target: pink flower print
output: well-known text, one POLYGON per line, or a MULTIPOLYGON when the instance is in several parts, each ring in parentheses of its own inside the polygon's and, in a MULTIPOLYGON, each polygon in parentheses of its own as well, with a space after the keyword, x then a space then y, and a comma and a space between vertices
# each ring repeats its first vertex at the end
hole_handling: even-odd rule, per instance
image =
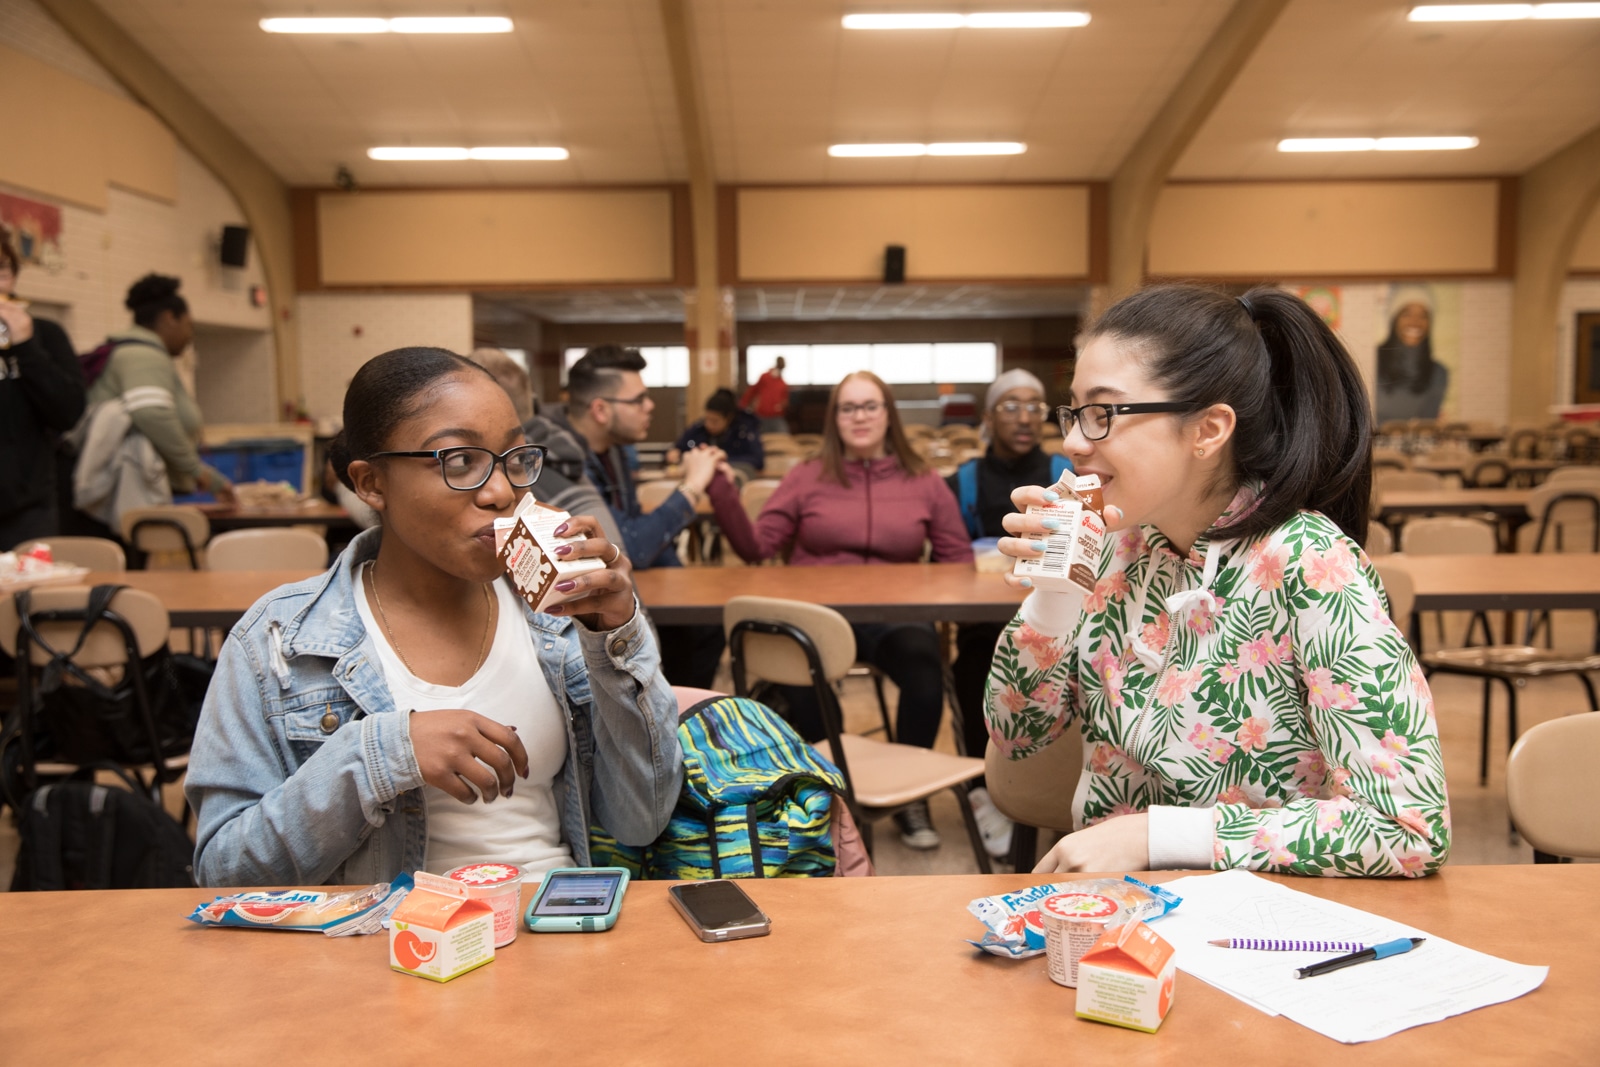
POLYGON ((1146 541, 1141 529, 1136 526, 1121 533, 1119 537, 1115 552, 1117 559, 1126 562, 1134 560, 1145 551, 1146 541))
POLYGON ((1397 757, 1402 758, 1410 755, 1409 745, 1405 739, 1397 735, 1390 728, 1380 741, 1382 747, 1397 757))
POLYGON ((1159 653, 1164 650, 1170 637, 1170 618, 1168 612, 1162 611, 1153 623, 1144 624, 1140 634, 1142 642, 1153 651, 1159 653))
POLYGON ((1300 754, 1292 773, 1298 782, 1298 789, 1304 795, 1315 795, 1320 792, 1326 780, 1327 768, 1322 753, 1315 751, 1305 751, 1300 754))
POLYGON ((1105 676, 1104 688, 1110 707, 1119 708, 1123 706, 1124 702, 1122 687, 1126 671, 1119 666, 1107 669, 1105 676))
POLYGON ((1348 797, 1352 795, 1348 782, 1350 775, 1348 770, 1344 768, 1336 768, 1333 773, 1332 793, 1336 796, 1348 797))
POLYGON ((1343 710, 1353 710, 1359 706, 1359 702, 1351 686, 1346 683, 1337 683, 1333 686, 1332 707, 1343 710))
POLYGON ((1251 550, 1249 572, 1250 578, 1262 591, 1277 591, 1283 584, 1284 570, 1290 552, 1286 545, 1264 545, 1251 550))
POLYGON ((1356 561, 1348 546, 1343 541, 1335 541, 1324 553, 1310 547, 1302 554, 1299 562, 1307 583, 1312 589, 1326 593, 1338 592, 1355 579, 1356 571, 1356 561))
POLYGON ((1013 643, 1020 649, 1027 652, 1036 659, 1048 654, 1055 643, 1054 639, 1035 630, 1025 623, 1018 627, 1013 636, 1013 643))
POLYGON ((1218 677, 1221 682, 1226 685, 1231 685, 1243 676, 1244 672, 1242 672, 1236 664, 1230 663, 1224 663, 1218 669, 1218 677))
POLYGON ((1012 755, 1021 745, 1020 741, 1007 738, 997 735, 991 731, 990 736, 992 742, 1003 758, 1010 759, 1012 755))
POLYGON ((1190 743, 1202 750, 1208 747, 1217 737, 1215 729, 1212 725, 1205 723, 1199 723, 1194 726, 1189 735, 1188 739, 1190 743))
POLYGON ((1000 693, 998 697, 1000 703, 1012 715, 1020 714, 1028 704, 1028 698, 1013 686, 1006 686, 1000 693))
POLYGON ((1414 834, 1423 837, 1428 836, 1429 830, 1426 821, 1421 814, 1411 809, 1401 809, 1396 816, 1396 821, 1414 834))
POLYGON ((1239 728, 1235 739, 1239 748, 1247 752, 1265 747, 1270 723, 1268 719, 1258 716, 1253 716, 1244 721, 1239 728))
POLYGON ((1307 699, 1314 706, 1325 710, 1334 706, 1336 694, 1330 669, 1325 668, 1317 668, 1303 673, 1303 680, 1307 690, 1307 699))
POLYGON ((1425 861, 1423 857, 1415 854, 1409 854, 1401 857, 1401 864, 1403 872, 1408 876, 1415 876, 1422 873, 1425 861))
POLYGON ((1393 753, 1386 751, 1373 754, 1370 758, 1370 762, 1374 771, 1379 774, 1392 780, 1397 778, 1399 767, 1397 759, 1393 753))
POLYGON ((1202 636, 1209 634, 1214 628, 1216 617, 1220 614, 1225 602, 1223 598, 1212 595, 1209 604, 1203 604, 1190 611, 1186 620, 1186 624, 1193 633, 1202 636))
POLYGON ((1257 831, 1252 841, 1252 850, 1266 852, 1270 862, 1281 865, 1291 862, 1293 858, 1292 854, 1280 845, 1277 831, 1262 828, 1257 831))
POLYGON ((1126 803, 1117 803, 1111 810, 1107 818, 1116 817, 1137 813, 1137 809, 1126 803))
POLYGON ((1279 662, 1278 647, 1268 634, 1264 633, 1247 642, 1241 646, 1238 667, 1239 673, 1261 673, 1268 666, 1279 662))
POLYGON ((1115 751, 1111 745, 1102 742, 1095 745, 1090 756, 1089 766, 1092 773, 1100 775, 1108 775, 1111 770, 1111 764, 1115 751))
POLYGON ((1287 632, 1280 637, 1277 643, 1276 650, 1278 661, 1282 663, 1290 662, 1293 657, 1292 645, 1290 636, 1287 632))
POLYGON ((1234 784, 1223 790, 1216 799, 1218 804, 1248 804, 1248 799, 1243 786, 1239 784, 1234 784))
POLYGON ((1106 637, 1090 659, 1090 666, 1092 671, 1103 679, 1109 676, 1110 672, 1120 666, 1118 653, 1113 649, 1110 640, 1106 637))
POLYGON ((1042 650, 1033 653, 1033 659, 1037 668, 1042 671, 1050 671, 1059 663, 1065 651, 1065 647, 1063 643, 1052 642, 1042 650))
POLYGON ((1225 849, 1220 838, 1214 836, 1213 841, 1213 857, 1214 863, 1220 863, 1224 861, 1226 856, 1225 849))
POLYGON ((1236 750, 1234 745, 1225 739, 1218 737, 1210 745, 1206 754, 1214 763, 1223 764, 1227 762, 1236 750))
POLYGON ((1342 827, 1342 812, 1339 805, 1332 803, 1317 804, 1316 827, 1318 832, 1325 834, 1342 827))
POLYGON ((1041 682, 1028 696, 1039 707, 1055 707, 1061 702, 1062 688, 1059 684, 1053 684, 1046 682, 1041 682))
POLYGON ((1157 694, 1158 701, 1165 707, 1171 708, 1186 699, 1199 682, 1201 674, 1201 668, 1195 668, 1188 671, 1169 671, 1163 679, 1157 694))

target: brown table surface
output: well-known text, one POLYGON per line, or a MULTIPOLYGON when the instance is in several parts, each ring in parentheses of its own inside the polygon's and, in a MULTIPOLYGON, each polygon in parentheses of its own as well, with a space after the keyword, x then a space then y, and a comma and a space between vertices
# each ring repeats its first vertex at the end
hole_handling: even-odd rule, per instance
POLYGON ((314 498, 296 504, 270 507, 231 507, 219 505, 201 505, 214 531, 256 527, 266 527, 308 524, 343 526, 354 524, 345 508, 314 498))
POLYGON ((230 628, 261 597, 279 586, 302 580, 318 571, 230 571, 134 570, 125 572, 92 572, 82 580, 82 584, 91 585, 106 583, 121 584, 154 593, 166 605, 173 628, 200 627, 230 628))
POLYGON ((200 928, 183 919, 210 890, 0 894, 0 931, 13 967, 0 1008, 0 1046, 8 1063, 278 1064, 302 1055, 315 1064, 447 1064, 475 1058, 560 1065, 679 1064, 1051 1064, 1162 1065, 1377 1063, 1440 1064, 1592 1062, 1600 1045, 1599 989, 1600 865, 1455 866, 1424 880, 1283 879, 1295 889, 1375 912, 1514 962, 1550 966, 1546 983, 1525 997, 1351 1047, 1249 1006, 1181 973, 1170 1016, 1154 1036, 1074 1019, 1074 992, 1050 982, 1043 957, 1018 962, 983 955, 964 943, 983 929, 965 910, 974 897, 1039 883, 1039 876, 1011 875, 748 881, 743 886, 774 921, 771 936, 717 945, 700 943, 669 905, 664 882, 631 885, 616 929, 600 934, 521 935, 489 965, 442 986, 388 970, 386 938, 200 928))
POLYGON ((1503 553, 1492 555, 1452 555, 1418 556, 1397 554, 1381 558, 1404 566, 1415 581, 1417 611, 1452 610, 1485 611, 1542 610, 1600 610, 1600 556, 1589 554, 1554 554, 1503 553))
POLYGON ((1378 511, 1381 517, 1396 513, 1414 514, 1430 512, 1443 513, 1467 513, 1488 511, 1505 514, 1524 515, 1533 490, 1523 489, 1484 488, 1478 489, 1404 490, 1384 490, 1378 496, 1378 511))
POLYGON ((723 605, 734 596, 753 595, 801 600, 831 606, 853 622, 959 621, 1008 621, 1015 613, 1024 593, 1006 586, 1000 574, 978 573, 970 562, 783 567, 720 567, 658 568, 634 574, 640 597, 658 625, 721 623, 723 605))

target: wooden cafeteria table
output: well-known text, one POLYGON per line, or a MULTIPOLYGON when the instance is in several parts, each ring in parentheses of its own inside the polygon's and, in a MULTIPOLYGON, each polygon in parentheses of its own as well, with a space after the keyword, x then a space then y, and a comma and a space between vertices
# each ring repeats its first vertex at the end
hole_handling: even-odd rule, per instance
POLYGON ((1600 554, 1526 554, 1412 556, 1402 553, 1380 558, 1385 562, 1403 566, 1413 577, 1416 589, 1415 611, 1436 611, 1600 610, 1600 554))
MULTIPOLYGON (((826 1064, 1112 1064, 1119 1065, 1592 1063, 1600 1042, 1594 995, 1600 987, 1600 865, 1451 866, 1426 880, 1281 879, 1299 891, 1369 910, 1498 957, 1551 968, 1543 986, 1523 997, 1361 1045, 1345 1046, 1179 974, 1171 1015, 1154 1035, 1074 1019, 1074 992, 1050 981, 1043 956, 1019 962, 983 955, 964 942, 982 929, 965 908, 972 898, 1040 883, 1040 876, 1014 875, 752 880, 743 885, 774 922, 768 937, 718 944, 699 942, 668 903, 664 882, 634 882, 613 931, 591 934, 522 935, 489 965, 442 985, 390 971, 386 938, 200 928, 183 919, 211 890, 0 894, 0 931, 13 976, 0 1003, 0 1046, 8 1063, 225 1064, 446 1064, 472 1060, 582 1065, 761 1063, 826 1064)), ((1142 876, 1163 882, 1178 872, 1142 876)))
POLYGON ((1015 613, 1024 593, 1006 585, 1001 574, 979 573, 971 563, 914 563, 906 564, 861 564, 795 567, 710 567, 660 568, 634 573, 640 598, 657 624, 720 624, 723 605, 734 596, 751 595, 801 600, 831 606, 853 622, 947 621, 951 622, 1008 621, 1015 613))
POLYGON ((219 505, 202 505, 201 509, 206 515, 214 532, 246 528, 292 526, 296 525, 353 526, 354 522, 345 508, 314 498, 291 505, 264 507, 231 507, 219 505))
POLYGON ((123 572, 92 572, 82 579, 81 584, 92 585, 107 583, 125 585, 154 593, 167 608, 172 627, 178 629, 200 627, 230 628, 259 598, 279 586, 302 580, 318 571, 229 571, 135 570, 123 572))
POLYGON ((1533 491, 1526 489, 1485 488, 1479 489, 1404 490, 1385 490, 1378 495, 1376 517, 1386 525, 1395 536, 1396 544, 1400 543, 1401 528, 1407 518, 1422 515, 1457 515, 1494 514, 1501 528, 1501 545, 1504 552, 1514 548, 1516 529, 1528 520, 1528 504, 1533 491))

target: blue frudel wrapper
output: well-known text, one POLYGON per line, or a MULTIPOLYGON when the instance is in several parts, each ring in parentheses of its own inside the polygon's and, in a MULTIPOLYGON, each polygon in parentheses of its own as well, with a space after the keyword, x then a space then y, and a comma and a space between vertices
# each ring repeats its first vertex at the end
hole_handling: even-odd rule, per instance
POLYGON ((991 954, 1016 959, 1027 958, 1045 953, 1045 936, 1037 905, 1046 898, 1063 893, 1081 893, 1105 896, 1116 903, 1121 911, 1105 925, 1109 927, 1137 920, 1152 921, 1160 918, 1181 904, 1181 898, 1161 887, 1147 884, 1129 875, 1120 881, 1113 879, 1093 879, 1037 885, 1013 892, 975 899, 967 909, 989 929, 983 938, 969 943, 991 954))

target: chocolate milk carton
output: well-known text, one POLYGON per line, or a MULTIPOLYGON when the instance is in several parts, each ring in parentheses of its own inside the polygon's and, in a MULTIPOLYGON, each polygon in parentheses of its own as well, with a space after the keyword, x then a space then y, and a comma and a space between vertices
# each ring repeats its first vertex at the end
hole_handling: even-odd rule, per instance
POLYGON ((573 598, 573 593, 558 593, 553 587, 559 582, 605 568, 606 564, 598 558, 563 560, 554 554, 560 545, 585 541, 583 536, 556 536, 554 530, 571 517, 567 512, 538 503, 531 494, 525 497, 511 518, 495 520, 494 525, 499 559, 519 593, 535 611, 542 611, 573 598))
POLYGON ((1063 487, 1077 493, 1062 492, 1062 499, 1052 504, 1028 507, 1028 515, 1058 519, 1061 529, 1044 537, 1046 550, 1040 559, 1017 559, 1013 569, 1015 576, 1030 578, 1034 587, 1053 592, 1074 593, 1081 599, 1093 591, 1105 532, 1101 486, 1097 475, 1088 475, 1074 478, 1070 475, 1063 479, 1063 487))

